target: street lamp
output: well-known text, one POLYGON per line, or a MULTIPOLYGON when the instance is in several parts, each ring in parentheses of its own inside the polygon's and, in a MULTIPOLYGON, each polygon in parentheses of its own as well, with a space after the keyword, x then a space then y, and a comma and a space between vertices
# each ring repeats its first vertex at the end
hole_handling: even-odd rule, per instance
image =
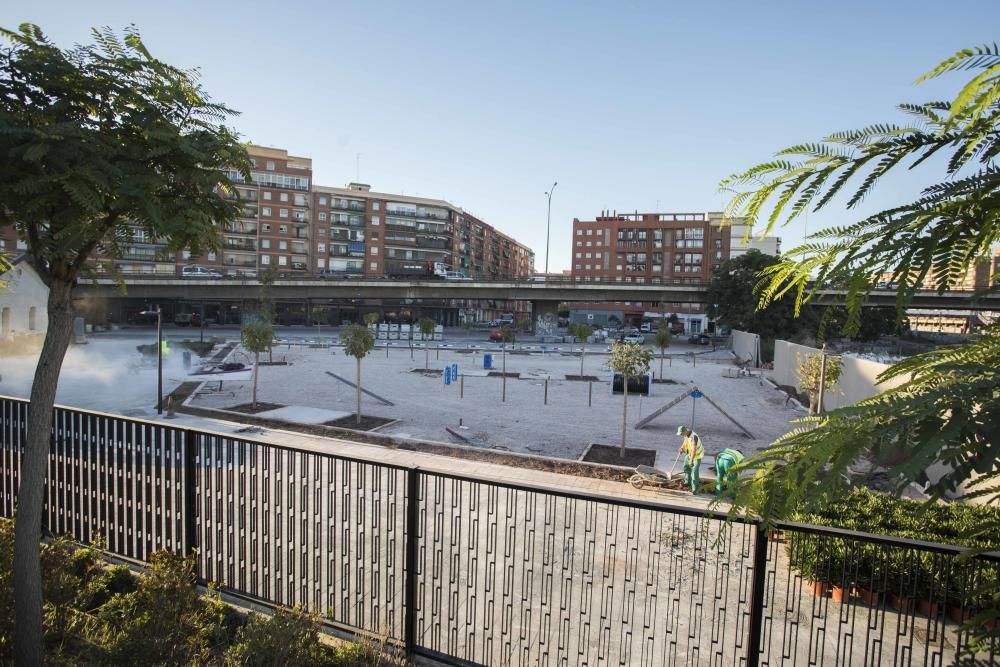
POLYGON ((162 388, 163 369, 162 362, 163 350, 162 327, 162 310, 158 304, 155 311, 143 311, 141 314, 145 316, 150 316, 155 314, 157 318, 157 375, 157 397, 156 406, 158 415, 162 415, 162 397, 163 393, 162 388))
POLYGON ((549 270, 549 249, 550 231, 551 209, 551 202, 552 194, 558 182, 554 182, 552 187, 545 194, 548 198, 547 228, 546 229, 546 246, 545 269, 545 273, 548 274, 549 270))

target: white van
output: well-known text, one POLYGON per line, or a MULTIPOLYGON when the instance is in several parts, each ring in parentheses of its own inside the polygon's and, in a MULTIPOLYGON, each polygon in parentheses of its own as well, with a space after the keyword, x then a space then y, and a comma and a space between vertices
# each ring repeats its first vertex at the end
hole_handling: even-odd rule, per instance
POLYGON ((220 272, 206 268, 207 267, 193 265, 183 267, 181 277, 187 279, 220 279, 224 276, 220 272))

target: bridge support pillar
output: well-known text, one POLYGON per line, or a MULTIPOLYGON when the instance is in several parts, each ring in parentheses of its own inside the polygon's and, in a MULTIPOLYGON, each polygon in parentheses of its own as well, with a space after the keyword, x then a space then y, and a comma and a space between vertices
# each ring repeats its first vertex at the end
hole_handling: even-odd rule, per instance
POLYGON ((551 300, 534 300, 531 302, 532 308, 532 312, 533 334, 541 336, 549 336, 557 334, 558 319, 558 308, 559 302, 551 300))

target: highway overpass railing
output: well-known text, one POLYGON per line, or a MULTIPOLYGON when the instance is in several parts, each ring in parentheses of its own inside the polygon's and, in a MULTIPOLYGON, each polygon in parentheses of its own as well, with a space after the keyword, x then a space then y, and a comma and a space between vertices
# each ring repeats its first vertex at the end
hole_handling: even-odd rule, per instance
MULTIPOLYGON (((44 513, 46 528, 85 543, 99 540, 112 555, 144 562, 158 549, 193 555, 199 578, 229 595, 267 605, 302 605, 343 631, 382 635, 410 653, 452 664, 521 665, 601 664, 824 665, 946 665, 970 643, 964 626, 985 602, 983 585, 999 581, 1000 555, 987 553, 965 561, 961 548, 793 523, 778 523, 772 531, 752 519, 727 523, 723 514, 655 501, 602 496, 299 449, 235 436, 57 406, 54 415, 44 513)), ((29 402, 0 396, 0 516, 14 515, 29 402)), ((995 665, 1000 643, 996 638, 977 657, 995 665)))

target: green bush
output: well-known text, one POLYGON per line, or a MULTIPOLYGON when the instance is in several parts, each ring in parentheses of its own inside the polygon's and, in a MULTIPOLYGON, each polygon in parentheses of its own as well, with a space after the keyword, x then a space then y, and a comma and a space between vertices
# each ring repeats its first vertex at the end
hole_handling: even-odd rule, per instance
MULTIPOLYGON (((872 590, 882 590, 940 598, 941 591, 947 590, 947 602, 984 606, 987 602, 980 593, 972 593, 990 582, 997 583, 998 568, 969 559, 943 556, 928 551, 884 546, 847 538, 814 535, 797 531, 790 531, 786 548, 791 566, 808 579, 828 582, 841 587, 856 585, 872 590)), ((963 537, 970 534, 970 526, 995 525, 1000 519, 1000 508, 952 503, 929 505, 892 497, 865 489, 856 489, 843 498, 829 503, 822 512, 796 516, 794 520, 805 523, 910 539, 994 550, 1000 549, 1000 534, 984 531, 971 542, 963 537)))
MULTIPOLYGON (((47 663, 57 665, 287 665, 356 667, 392 664, 377 645, 367 642, 349 643, 333 648, 320 641, 319 619, 300 610, 279 610, 272 616, 244 615, 222 602, 217 594, 201 595, 196 587, 193 559, 158 551, 151 558, 144 575, 136 575, 125 565, 107 566, 97 548, 83 548, 66 538, 57 538, 41 546, 46 652, 47 663)), ((0 518, 0 664, 8 664, 13 657, 14 619, 13 585, 14 521, 0 518)))

